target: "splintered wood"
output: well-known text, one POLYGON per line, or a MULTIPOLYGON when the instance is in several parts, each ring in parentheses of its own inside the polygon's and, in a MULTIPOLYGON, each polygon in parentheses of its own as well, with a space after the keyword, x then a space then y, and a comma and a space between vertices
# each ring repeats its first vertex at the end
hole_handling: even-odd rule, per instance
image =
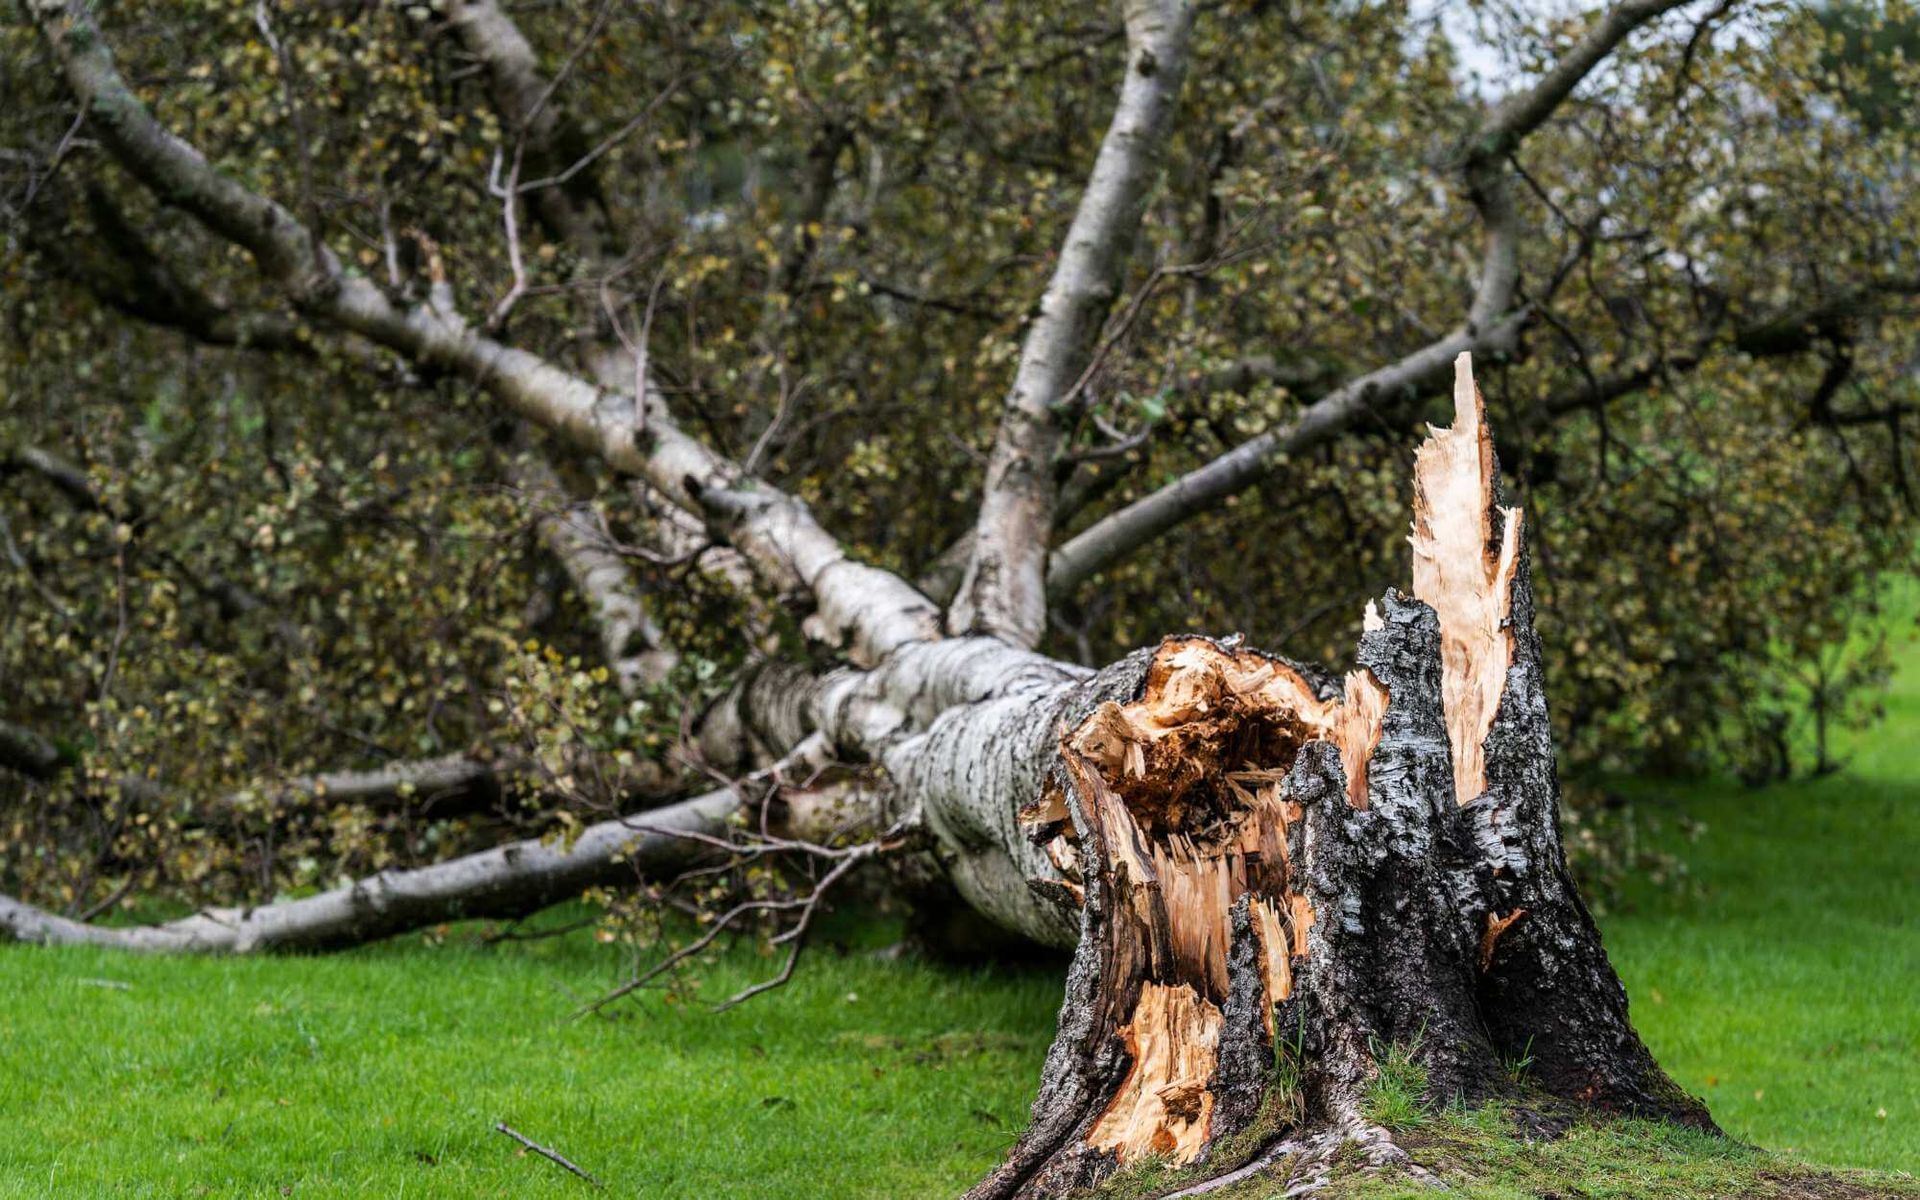
MULTIPOLYGON (((1306 923, 1296 922, 1297 934, 1290 937, 1287 924, 1271 900, 1263 897, 1254 900, 1251 907, 1254 931, 1259 941, 1268 1003, 1264 1006, 1266 1027, 1270 1036, 1273 1032, 1272 1006, 1291 997, 1293 988, 1291 959, 1297 956, 1304 957, 1306 923)), ((1305 906, 1304 900, 1295 895, 1292 899, 1305 906)))
MULTIPOLYGON (((1091 871, 1101 872, 1103 1022, 1124 1044, 1131 1061, 1124 1081, 1095 1120, 1087 1142, 1126 1163, 1151 1154, 1191 1163, 1207 1146, 1215 1100, 1211 1091, 1224 1012, 1235 987, 1260 989, 1268 1037, 1274 1037, 1275 1005, 1295 996, 1317 918, 1289 859, 1304 843, 1288 834, 1306 815, 1287 783, 1303 746, 1322 742, 1337 751, 1351 808, 1368 808, 1370 771, 1392 698, 1371 671, 1362 667, 1326 693, 1285 661, 1198 638, 1170 639, 1154 654, 1138 701, 1103 704, 1063 739, 1064 778, 1023 813, 1073 897, 1087 904, 1091 871), (1258 971, 1237 975, 1231 971, 1235 910, 1244 903, 1258 971)), ((1412 550, 1415 593, 1439 616, 1443 707, 1458 802, 1469 803, 1486 790, 1485 740, 1496 718, 1514 656, 1510 612, 1521 547, 1522 513, 1495 505, 1494 453, 1479 394, 1465 355, 1458 360, 1453 427, 1433 430, 1416 455, 1412 550)), ((1488 969, 1501 938, 1526 909, 1488 914, 1479 949, 1479 967, 1488 969)), ((1381 613, 1369 603, 1364 630, 1381 630, 1381 613)))
POLYGON ((1122 1163, 1157 1154, 1182 1165, 1196 1160, 1206 1143, 1214 1101, 1208 1086, 1215 1068, 1222 1017, 1220 1009, 1184 984, 1170 986, 1149 982, 1144 984, 1131 1021, 1119 1031, 1131 1059, 1130 1068, 1111 1104, 1089 1133, 1088 1144, 1113 1152, 1122 1163))
POLYGON ((1487 923, 1481 939, 1478 956, 1478 967, 1483 973, 1490 969, 1500 936, 1528 911, 1524 908, 1517 908, 1503 916, 1491 912, 1487 914, 1487 923))
MULTIPOLYGON (((1294 959, 1304 956, 1314 916, 1309 902, 1288 885, 1288 828, 1302 817, 1301 805, 1285 795, 1285 780, 1302 746, 1316 740, 1334 745, 1346 770, 1349 803, 1365 808, 1367 760, 1377 743, 1388 696, 1364 669, 1347 676, 1343 695, 1323 698, 1292 666, 1256 653, 1230 650, 1200 638, 1167 642, 1150 665, 1142 698, 1133 704, 1104 704, 1065 739, 1067 772, 1089 821, 1100 829, 1114 913, 1108 940, 1112 978, 1143 980, 1133 1009, 1112 1014, 1132 1056, 1131 1072, 1089 1140, 1128 1161, 1150 1152, 1189 1162, 1205 1144, 1213 1099, 1207 1089, 1221 1006, 1228 997, 1233 908, 1246 896, 1259 946, 1270 1032, 1272 1004, 1292 995, 1294 959)), ((1083 857, 1073 839, 1064 795, 1048 794, 1024 813, 1024 820, 1055 833, 1045 848, 1074 896, 1083 897, 1083 857)), ((1380 620, 1370 606, 1367 628, 1380 620)))
POLYGON ((1496 544, 1492 528, 1495 483, 1493 448, 1482 399, 1472 375, 1469 354, 1456 359, 1455 420, 1450 429, 1433 429, 1416 454, 1414 516, 1412 536, 1414 594, 1439 614, 1443 663, 1442 699, 1452 750, 1457 802, 1466 804, 1485 792, 1484 742, 1496 716, 1514 650, 1508 620, 1520 545, 1522 514, 1518 508, 1499 508, 1502 527, 1496 544))

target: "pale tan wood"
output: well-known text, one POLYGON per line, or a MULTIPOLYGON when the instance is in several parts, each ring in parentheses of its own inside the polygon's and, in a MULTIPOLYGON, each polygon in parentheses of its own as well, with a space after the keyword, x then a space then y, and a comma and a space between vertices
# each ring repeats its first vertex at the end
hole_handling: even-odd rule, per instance
POLYGON ((1437 611, 1441 627, 1443 668, 1442 697, 1452 749, 1457 802, 1467 804, 1485 791, 1484 741, 1495 719, 1514 650, 1508 622, 1512 585, 1517 568, 1523 515, 1518 508, 1498 507, 1501 526, 1497 540, 1492 529, 1495 509, 1494 453, 1482 398, 1472 376, 1470 354, 1456 359, 1455 422, 1447 429, 1434 428, 1416 453, 1414 516, 1412 535, 1414 595, 1437 611))
POLYGON ((1150 982, 1144 984, 1130 1021, 1120 1032, 1133 1062, 1112 1103, 1088 1135, 1089 1145, 1114 1152, 1123 1164, 1156 1154, 1181 1165, 1196 1160, 1207 1142, 1214 1100, 1207 1087, 1215 1066, 1222 1016, 1219 1009, 1186 984, 1168 986, 1150 982))
MULTIPOLYGON (((1303 676, 1282 661, 1197 638, 1170 640, 1151 661, 1139 701, 1103 704, 1063 739, 1067 772, 1087 820, 1099 829, 1120 922, 1113 935, 1116 978, 1130 978, 1139 967, 1143 988, 1121 1032, 1133 1060, 1128 1078, 1088 1139, 1126 1162, 1151 1154, 1189 1162, 1204 1147, 1213 1098, 1207 1089, 1221 1006, 1229 992, 1228 964, 1234 906, 1248 896, 1270 1006, 1292 994, 1296 959, 1306 956, 1314 914, 1308 901, 1288 885, 1287 828, 1301 818, 1301 805, 1285 796, 1285 780, 1302 746, 1318 741, 1335 745, 1349 779, 1348 802, 1366 807, 1366 763, 1378 742, 1388 693, 1366 669, 1348 675, 1343 695, 1323 700, 1303 676)), ((1043 845, 1074 897, 1082 897, 1081 860, 1064 795, 1052 790, 1027 807, 1022 819, 1055 832, 1043 845)), ((1369 606, 1367 628, 1380 620, 1369 606)))

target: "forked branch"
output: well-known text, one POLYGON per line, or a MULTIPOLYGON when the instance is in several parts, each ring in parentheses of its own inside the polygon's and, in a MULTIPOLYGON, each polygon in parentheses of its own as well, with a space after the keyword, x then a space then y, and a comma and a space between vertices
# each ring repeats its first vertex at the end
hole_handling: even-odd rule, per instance
POLYGON ((1633 31, 1659 15, 1680 6, 1683 0, 1638 0, 1608 10, 1538 82, 1497 105, 1465 146, 1460 168, 1482 221, 1484 237, 1481 272, 1464 324, 1388 365, 1356 377, 1321 397, 1288 422, 1255 437, 1100 520, 1055 549, 1047 565, 1047 591, 1060 595, 1161 535, 1282 468, 1289 458, 1328 441, 1383 405, 1440 386, 1459 353, 1497 353, 1512 350, 1526 320, 1527 310, 1514 304, 1519 279, 1517 214, 1507 193, 1506 161, 1527 135, 1544 123, 1573 90, 1633 31))
MULTIPOLYGON (((921 831, 917 812, 912 812, 875 836, 837 847, 766 832, 764 819, 760 832, 732 831, 725 839, 697 833, 686 835, 729 855, 725 864, 688 873, 709 876, 717 870, 731 872, 748 862, 758 863, 773 855, 826 865, 823 873, 812 877, 798 893, 744 898, 716 916, 705 917, 706 929, 698 936, 576 1012, 575 1018, 590 1015, 637 991, 706 951, 722 934, 739 929, 748 922, 770 918, 789 922, 770 938, 770 945, 783 949, 782 964, 773 976, 744 987, 715 1006, 721 1012, 789 982, 804 950, 810 925, 835 886, 864 863, 905 848, 921 831)), ((871 817, 872 804, 855 804, 863 817, 871 817)), ((849 789, 843 785, 830 790, 843 796, 849 789)))
POLYGON ((954 632, 985 632, 1025 647, 1036 643, 1044 630, 1046 607, 1045 562, 1052 534, 1061 410, 1088 363, 1108 312, 1120 292, 1132 245, 1174 123, 1173 113, 1186 68, 1192 9, 1187 0, 1129 0, 1125 7, 1127 57, 1120 97, 1037 316, 1028 331, 989 462, 970 555, 947 623, 954 632))

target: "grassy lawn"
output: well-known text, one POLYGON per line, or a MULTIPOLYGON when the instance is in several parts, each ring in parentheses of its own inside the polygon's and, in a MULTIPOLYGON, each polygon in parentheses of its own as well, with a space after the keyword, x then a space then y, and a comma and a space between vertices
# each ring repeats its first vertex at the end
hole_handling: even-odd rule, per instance
MULTIPOLYGON (((939 1196, 953 1194, 993 1162, 1022 1123, 1058 1001, 1057 981, 1047 970, 963 972, 820 947, 788 988, 721 1016, 653 994, 608 1019, 564 1020, 577 1003, 617 981, 624 958, 586 935, 480 947, 458 933, 436 946, 415 937, 329 959, 180 961, 94 951, 0 948, 0 1195, 388 1197, 586 1195, 585 1184, 492 1131, 503 1120, 601 1176, 615 1194, 673 1197, 939 1196)), ((1605 922, 1610 946, 1633 992, 1638 1026, 1683 1085, 1705 1096, 1729 1132, 1814 1163, 1913 1169, 1920 1158, 1920 766, 1920 657, 1908 641, 1885 728, 1860 744, 1844 776, 1758 792, 1718 786, 1637 789, 1654 809, 1704 820, 1707 832, 1688 850, 1697 888, 1688 896, 1646 892, 1605 922)), ((743 950, 705 970, 705 988, 716 997, 765 972, 767 964, 743 950)))
POLYGON ((1691 861, 1705 894, 1697 899, 1660 898, 1605 922, 1608 946, 1633 998, 1635 1024, 1681 1086, 1705 1098, 1722 1127, 1742 1138, 1823 1164, 1920 1169, 1920 882, 1920 781, 1856 777, 1756 793, 1716 788, 1689 794, 1686 808, 1709 825, 1691 861))
MULTIPOLYGON (((720 1016, 654 995, 607 1020, 565 1021, 577 1004, 617 982, 620 954, 584 936, 477 948, 455 937, 434 948, 413 939, 328 959, 184 961, 83 950, 42 953, 15 947, 0 954, 0 1195, 400 1197, 585 1195, 586 1184, 492 1131, 501 1120, 601 1176, 617 1194, 669 1197, 914 1196, 948 1194, 998 1156, 1022 1122, 1059 999, 1057 982, 1043 973, 965 973, 824 950, 788 989, 720 1016)), ((766 973, 767 964, 744 952, 704 972, 717 996, 766 973)))
POLYGON ((1696 887, 1691 895, 1647 893, 1603 923, 1609 949, 1629 988, 1635 1021, 1660 1060, 1684 1087, 1705 1098, 1722 1126, 1739 1137, 1819 1163, 1920 1170, 1920 849, 1920 649, 1913 638, 1918 589, 1908 588, 1897 600, 1896 674, 1882 726, 1850 740, 1845 771, 1825 779, 1751 791, 1737 785, 1639 786, 1634 790, 1649 810, 1704 821, 1705 831, 1686 852, 1696 887))

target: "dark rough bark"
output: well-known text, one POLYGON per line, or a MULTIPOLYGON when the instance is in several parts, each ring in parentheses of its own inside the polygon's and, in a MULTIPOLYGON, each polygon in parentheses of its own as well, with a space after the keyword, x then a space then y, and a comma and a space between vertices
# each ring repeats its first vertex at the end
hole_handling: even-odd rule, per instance
POLYGON ((1368 808, 1360 811, 1347 805, 1344 774, 1328 747, 1308 747, 1288 784, 1306 802, 1305 825, 1298 856, 1306 896, 1319 916, 1311 930, 1303 986, 1296 996, 1308 1010, 1298 1025, 1309 1042, 1302 1073, 1312 1100, 1327 1115, 1354 1116, 1377 1049, 1391 1045, 1417 1047, 1436 1094, 1482 1097, 1496 1089, 1501 1073, 1474 1009, 1475 867, 1460 824, 1440 692, 1439 627, 1433 610, 1390 591, 1381 607, 1385 626, 1362 636, 1359 658, 1389 692, 1381 736, 1368 764, 1368 808))
POLYGON ((1267 1033, 1266 990, 1259 960, 1260 947, 1252 919, 1250 898, 1242 895, 1233 906, 1228 958, 1229 994, 1224 1008, 1216 1071, 1209 1085, 1215 1096, 1211 1134, 1215 1140, 1242 1132, 1254 1123, 1266 1098, 1266 1081, 1273 1062, 1273 1038, 1267 1033))
POLYGON ((1611 1111, 1652 1116, 1713 1129, 1705 1106, 1679 1089, 1659 1067, 1630 1023, 1626 992, 1609 962, 1598 930, 1571 877, 1559 833, 1559 790, 1527 550, 1524 546, 1510 601, 1515 651, 1498 714, 1485 744, 1488 792, 1464 809, 1489 870, 1486 909, 1501 915, 1523 913, 1493 944, 1491 958, 1480 979, 1481 1005, 1493 1042, 1510 1062, 1530 1058, 1529 1077, 1551 1094, 1611 1111))

